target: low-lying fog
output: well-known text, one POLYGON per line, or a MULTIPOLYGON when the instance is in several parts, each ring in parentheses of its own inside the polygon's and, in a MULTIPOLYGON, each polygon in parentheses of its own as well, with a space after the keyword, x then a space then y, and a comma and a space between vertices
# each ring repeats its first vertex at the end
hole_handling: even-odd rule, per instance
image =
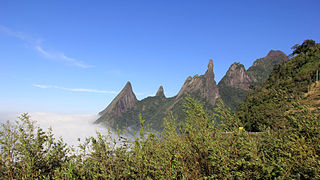
MULTIPOLYGON (((47 131, 49 127, 51 127, 56 138, 62 137, 64 141, 69 145, 73 145, 75 148, 78 144, 78 138, 80 138, 82 142, 87 137, 92 136, 96 136, 97 131, 103 134, 107 134, 108 132, 107 128, 100 125, 92 124, 99 116, 92 114, 64 114, 45 112, 33 112, 28 114, 30 115, 32 120, 35 120, 40 127, 47 131)), ((14 122, 21 113, 7 112, 0 112, 0 122, 2 123, 8 120, 14 122)), ((113 131, 112 136, 113 138, 117 138, 117 135, 113 131)))

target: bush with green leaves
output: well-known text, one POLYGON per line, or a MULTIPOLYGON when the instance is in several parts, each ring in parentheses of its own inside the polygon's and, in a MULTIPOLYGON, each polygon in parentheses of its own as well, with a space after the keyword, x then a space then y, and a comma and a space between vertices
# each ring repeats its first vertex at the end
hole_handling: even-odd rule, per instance
POLYGON ((13 124, 8 121, 2 125, 0 133, 0 165, 1 163, 0 172, 2 177, 10 179, 32 179, 49 177, 53 176, 56 169, 62 166, 62 164, 69 161, 69 157, 67 155, 69 151, 62 139, 56 140, 54 138, 51 130, 45 132, 40 127, 36 127, 34 123, 27 114, 23 114, 19 117, 19 121, 13 124))
POLYGON ((243 129, 240 120, 225 108, 222 101, 219 101, 215 115, 210 114, 205 111, 201 103, 194 99, 187 97, 184 108, 186 115, 186 123, 182 125, 176 122, 176 118, 172 113, 164 119, 164 130, 158 135, 145 127, 142 118, 139 136, 134 141, 122 143, 119 147, 119 141, 112 140, 110 135, 104 135, 97 132, 97 137, 89 137, 79 145, 79 151, 73 150, 65 145, 62 140, 55 140, 50 130, 46 132, 34 124, 25 113, 16 124, 7 123, 2 125, 1 134, 1 150, 0 169, 1 177, 8 179, 273 179, 277 178, 286 179, 318 179, 320 171, 319 159, 320 145, 319 117, 315 115, 305 106, 298 103, 293 111, 287 114, 287 119, 290 124, 289 128, 277 130, 269 129, 262 133, 252 134, 243 129), (215 123, 219 119, 220 123, 215 123))

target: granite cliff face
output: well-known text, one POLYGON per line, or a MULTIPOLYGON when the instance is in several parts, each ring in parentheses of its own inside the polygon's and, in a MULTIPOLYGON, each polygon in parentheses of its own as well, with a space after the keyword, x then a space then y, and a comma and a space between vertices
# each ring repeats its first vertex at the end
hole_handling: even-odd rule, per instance
POLYGON ((219 96, 219 91, 217 87, 216 83, 214 79, 213 65, 213 61, 211 60, 210 60, 208 65, 208 69, 204 75, 196 75, 193 77, 189 76, 180 90, 176 98, 178 100, 183 97, 187 94, 198 93, 201 97, 206 99, 211 105, 215 105, 216 100, 219 96))
POLYGON ((130 82, 127 82, 125 86, 121 91, 115 98, 103 111, 99 112, 100 117, 101 116, 95 123, 106 122, 107 119, 107 122, 112 126, 114 123, 114 119, 122 115, 122 113, 123 113, 132 108, 138 103, 138 101, 134 93, 133 92, 132 87, 130 82))
POLYGON ((221 87, 222 84, 226 86, 229 86, 234 88, 238 88, 246 90, 249 90, 250 85, 254 82, 258 82, 257 81, 253 76, 249 75, 245 69, 244 65, 241 64, 237 62, 236 62, 231 65, 226 74, 219 83, 221 87))

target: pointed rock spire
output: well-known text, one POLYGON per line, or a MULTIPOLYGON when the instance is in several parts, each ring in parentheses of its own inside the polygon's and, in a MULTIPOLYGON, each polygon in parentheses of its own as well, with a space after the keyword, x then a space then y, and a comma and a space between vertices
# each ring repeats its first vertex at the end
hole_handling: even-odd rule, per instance
POLYGON ((127 91, 133 93, 132 86, 130 82, 131 81, 128 81, 125 86, 120 93, 123 91, 127 91))
MULTIPOLYGON (((102 117, 98 119, 99 122, 99 119, 103 119, 103 116, 106 115, 112 118, 112 117, 116 117, 120 115, 129 109, 134 107, 138 101, 134 93, 133 94, 131 83, 128 81, 125 86, 121 91, 113 100, 104 110, 99 113, 100 116, 102 117)), ((114 123, 112 122, 108 122, 112 125, 114 123)))
POLYGON ((200 76, 196 75, 193 77, 188 77, 184 84, 180 90, 176 98, 177 99, 181 98, 182 97, 186 94, 188 94, 196 92, 200 92, 200 96, 207 99, 210 104, 214 105, 216 101, 216 100, 219 96, 219 92, 214 79, 213 64, 213 60, 212 62, 211 58, 208 64, 208 68, 205 74, 200 76))
POLYGON ((156 94, 156 96, 161 97, 165 97, 164 92, 163 86, 160 86, 156 94))
POLYGON ((208 65, 208 71, 211 70, 209 71, 213 71, 213 61, 214 60, 210 59, 208 65))
POLYGON ((208 68, 205 74, 206 77, 209 78, 207 77, 214 79, 214 74, 213 70, 214 64, 213 66, 213 61, 214 60, 210 59, 208 64, 208 68))
POLYGON ((213 61, 214 60, 210 59, 208 64, 208 68, 204 76, 205 76, 205 88, 203 90, 204 96, 210 103, 210 104, 214 105, 216 101, 216 100, 219 96, 219 91, 216 84, 215 79, 214 80, 215 76, 213 70, 214 64, 213 66, 213 61))

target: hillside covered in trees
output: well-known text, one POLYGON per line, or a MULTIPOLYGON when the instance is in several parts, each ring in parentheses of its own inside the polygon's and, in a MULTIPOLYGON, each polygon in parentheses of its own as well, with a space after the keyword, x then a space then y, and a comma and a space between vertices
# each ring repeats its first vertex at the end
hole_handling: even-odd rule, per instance
MULTIPOLYGON (((262 84, 262 86, 256 88, 255 92, 249 94, 244 104, 242 104, 237 113, 238 116, 245 125, 246 129, 252 131, 262 131, 269 127, 276 129, 286 128, 292 116, 292 113, 296 113, 296 108, 305 105, 312 105, 305 100, 310 98, 310 94, 306 95, 312 90, 317 88, 316 82, 319 75, 320 65, 320 50, 319 43, 315 44, 315 42, 311 40, 306 40, 301 46, 297 45, 293 47, 294 49, 292 55, 298 54, 288 62, 282 65, 283 66, 276 65, 268 80, 262 84)), ((314 115, 320 106, 315 105, 318 107, 311 110, 314 115)))
POLYGON ((67 146, 62 140, 54 139, 51 131, 45 131, 35 125, 26 114, 22 115, 19 121, 15 124, 7 123, 2 125, 0 136, 0 176, 5 179, 277 179, 320 179, 320 121, 319 117, 320 95, 318 77, 320 66, 320 44, 307 39, 303 44, 294 46, 292 58, 282 65, 277 65, 267 80, 248 95, 247 99, 235 113, 231 113, 221 99, 217 99, 217 105, 214 109, 215 113, 207 112, 202 103, 189 96, 185 97, 184 103, 185 123, 177 125, 175 114, 170 114, 164 119, 163 130, 160 134, 155 134, 145 126, 144 120, 140 117, 140 125, 139 138, 122 142, 121 147, 107 135, 97 134, 97 137, 90 137, 80 146, 80 150, 76 152, 67 146))

